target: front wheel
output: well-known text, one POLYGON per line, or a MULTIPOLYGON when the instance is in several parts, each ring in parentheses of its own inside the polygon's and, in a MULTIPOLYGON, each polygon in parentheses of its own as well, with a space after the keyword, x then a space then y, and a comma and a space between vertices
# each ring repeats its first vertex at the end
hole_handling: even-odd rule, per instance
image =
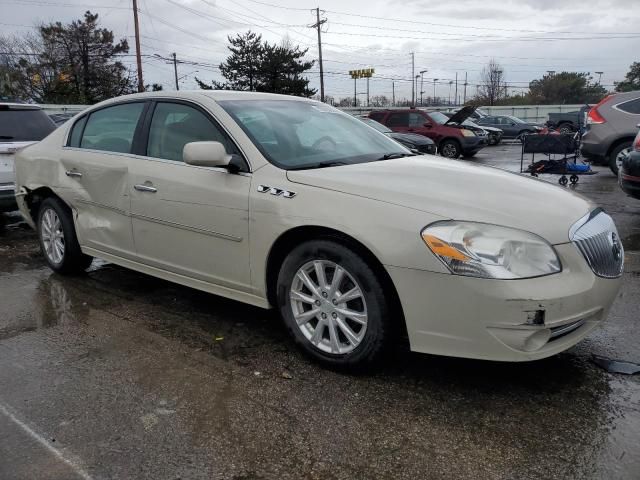
POLYGON ((327 366, 343 368, 358 369, 371 365, 380 359, 389 340, 390 333, 389 322, 390 308, 387 300, 390 296, 384 289, 376 273, 357 252, 339 243, 329 240, 317 240, 303 243, 294 249, 284 261, 279 274, 277 287, 278 307, 288 329, 296 342, 308 355, 327 366))
POLYGON ((37 229, 42 252, 51 269, 59 273, 68 274, 83 272, 88 268, 93 258, 82 253, 77 239, 73 222, 69 208, 57 198, 50 197, 44 200, 40 207, 37 220, 37 229))
POLYGON ((440 155, 447 158, 456 159, 461 155, 461 149, 459 144, 454 140, 446 140, 441 142, 439 147, 439 151, 440 155))

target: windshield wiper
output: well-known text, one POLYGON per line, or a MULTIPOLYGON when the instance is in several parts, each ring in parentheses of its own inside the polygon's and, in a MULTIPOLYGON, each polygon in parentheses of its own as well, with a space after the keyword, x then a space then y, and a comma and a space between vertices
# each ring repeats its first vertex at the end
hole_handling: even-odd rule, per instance
POLYGON ((347 165, 347 163, 342 161, 324 161, 316 163, 313 164, 300 166, 289 169, 290 170, 298 170, 313 169, 331 167, 336 166, 347 165))
POLYGON ((411 153, 393 152, 395 153, 390 153, 386 154, 379 158, 377 159, 380 160, 385 160, 392 159, 401 158, 409 156, 415 156, 415 154, 411 153))

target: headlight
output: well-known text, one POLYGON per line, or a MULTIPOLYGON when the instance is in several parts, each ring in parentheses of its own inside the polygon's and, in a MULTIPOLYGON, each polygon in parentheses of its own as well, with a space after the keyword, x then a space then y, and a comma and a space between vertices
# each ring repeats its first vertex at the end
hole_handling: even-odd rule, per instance
POLYGON ((507 279, 530 278, 561 272, 561 264, 553 247, 541 237, 525 231, 487 224, 457 221, 444 221, 435 223, 422 230, 421 236, 430 249, 454 274, 477 277, 499 279, 507 279))
POLYGON ((467 136, 467 137, 471 136, 475 136, 475 133, 473 131, 466 129, 461 129, 463 136, 467 136))

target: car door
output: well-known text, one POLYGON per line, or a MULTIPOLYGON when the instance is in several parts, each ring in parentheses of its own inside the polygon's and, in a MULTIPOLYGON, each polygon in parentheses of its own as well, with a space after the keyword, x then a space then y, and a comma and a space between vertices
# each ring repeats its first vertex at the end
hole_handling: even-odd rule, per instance
POLYGON ((225 287, 246 291, 250 290, 248 219, 248 205, 251 176, 238 148, 222 127, 200 106, 189 102, 163 100, 154 102, 145 119, 145 148, 132 167, 130 175, 130 189, 133 232, 137 253, 143 263, 180 275, 225 287), (183 162, 182 154, 184 145, 196 141, 218 141, 224 144, 228 153, 237 155, 243 166, 240 172, 230 173, 227 169, 192 166, 183 162))
POLYGON ((513 138, 517 136, 519 132, 519 127, 513 120, 508 117, 501 116, 497 118, 498 120, 498 125, 495 125, 504 131, 504 136, 511 138, 513 138))
POLYGON ((135 259, 135 249, 131 227, 129 185, 128 171, 131 162, 134 141, 147 102, 135 101, 110 106, 93 111, 77 120, 72 127, 67 143, 62 152, 61 162, 65 172, 62 188, 63 196, 67 196, 77 213, 75 222, 80 245, 118 256, 131 259, 135 259))
POLYGON ((439 135, 437 131, 436 125, 432 119, 421 112, 409 112, 409 132, 415 133, 426 136, 437 143, 439 140, 439 135))

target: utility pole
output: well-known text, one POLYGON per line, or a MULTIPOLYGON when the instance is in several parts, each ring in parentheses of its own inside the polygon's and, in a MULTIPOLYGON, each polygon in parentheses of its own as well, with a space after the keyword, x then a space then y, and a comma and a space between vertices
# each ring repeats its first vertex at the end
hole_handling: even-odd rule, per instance
POLYGON ((463 100, 463 104, 466 104, 467 86, 468 85, 467 80, 467 72, 465 72, 465 76, 464 91, 463 100))
POLYGON ((367 98, 367 106, 368 108, 370 104, 369 97, 369 81, 370 77, 367 77, 367 81, 366 88, 367 88, 366 92, 367 98))
POLYGON ((415 106, 416 101, 415 88, 415 53, 411 51, 412 61, 412 77, 413 81, 412 82, 412 105, 410 106, 415 106))
POLYGON ((175 52, 172 54, 173 58, 174 71, 175 83, 176 91, 179 91, 178 75, 177 70, 177 63, 176 54, 175 52))
POLYGON ((318 44, 319 67, 320 75, 320 90, 321 102, 325 102, 324 86, 323 63, 322 57, 321 36, 321 25, 326 23, 327 19, 320 20, 320 11, 319 6, 316 10, 316 14, 317 22, 313 25, 310 26, 310 28, 317 28, 318 44))
POLYGON ((455 78, 455 89, 454 102, 459 103, 458 98, 458 74, 456 71, 455 78))
POLYGON ((449 83, 449 88, 448 101, 449 107, 451 104, 451 90, 453 82, 453 81, 450 80, 449 83))
POLYGON ((137 67, 138 89, 139 92, 144 92, 145 90, 143 79, 142 71, 142 67, 140 45, 139 25, 138 20, 138 15, 137 0, 133 0, 134 27, 135 33, 136 55, 137 67))
POLYGON ((390 106, 394 107, 395 105, 395 83, 392 79, 392 105, 390 106))

